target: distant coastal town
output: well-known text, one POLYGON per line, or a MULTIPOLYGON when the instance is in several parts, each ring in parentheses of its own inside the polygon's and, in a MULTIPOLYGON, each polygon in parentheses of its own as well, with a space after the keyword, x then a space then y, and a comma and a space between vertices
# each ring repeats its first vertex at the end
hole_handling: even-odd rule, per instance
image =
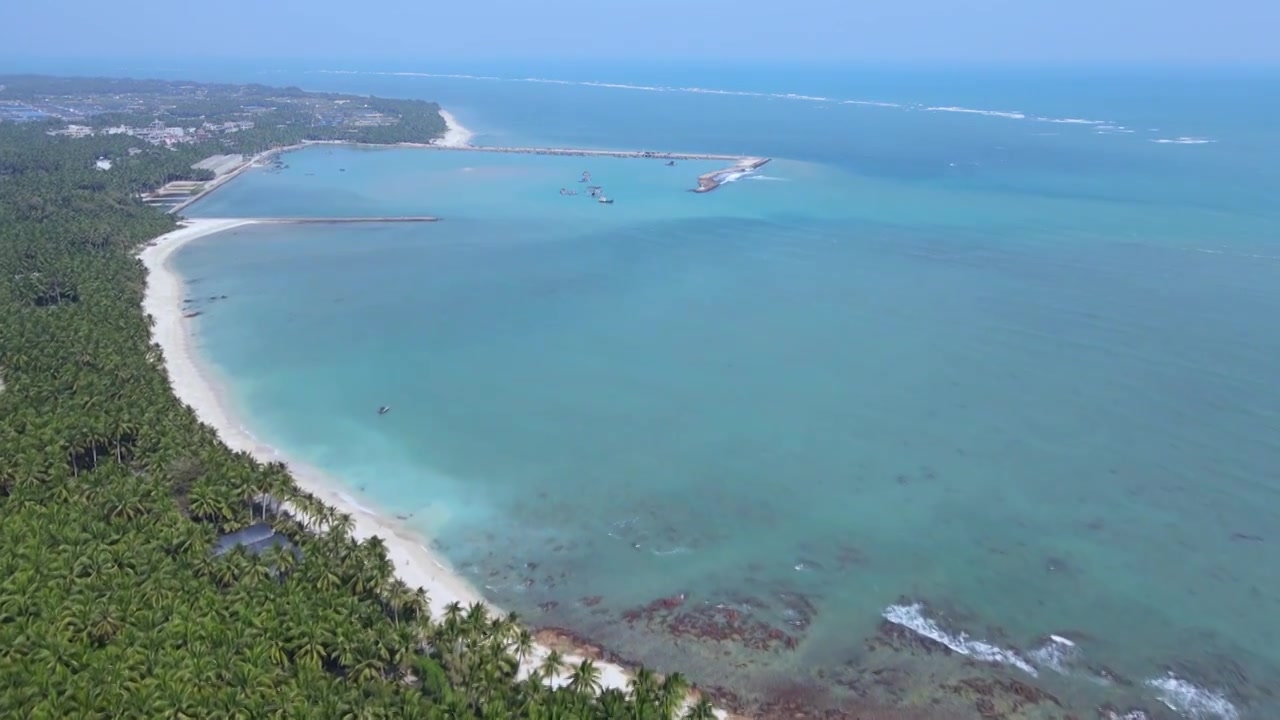
POLYGON ((407 107, 437 105, 420 101, 398 101, 252 85, 242 86, 144 80, 57 78, 38 76, 6 76, 0 84, 0 122, 65 122, 67 127, 50 132, 77 138, 103 134, 127 134, 158 144, 207 141, 219 134, 253 129, 261 119, 279 124, 281 109, 295 112, 290 124, 304 118, 307 126, 350 129, 398 125, 407 107), (115 120, 146 119, 150 122, 111 124, 115 120), (164 122, 170 118, 189 122, 164 122))
POLYGON ((97 135, 125 135, 138 138, 152 144, 169 146, 204 142, 214 139, 217 135, 245 130, 253 129, 255 125, 252 121, 228 121, 218 124, 207 122, 198 127, 169 127, 158 119, 145 126, 139 127, 121 125, 98 129, 85 125, 69 124, 64 129, 47 131, 49 135, 77 138, 91 137, 97 135))
POLYGON ((759 168, 770 159, 740 155, 642 150, 602 150, 569 148, 473 146, 470 132, 435 103, 415 100, 395 100, 251 85, 213 85, 171 81, 29 76, 0 76, 0 120, 41 126, 49 137, 72 139, 100 138, 117 140, 111 151, 94 158, 91 165, 97 170, 118 172, 141 163, 139 156, 154 150, 172 151, 163 157, 165 176, 136 189, 143 202, 175 213, 252 166, 279 163, 280 152, 314 143, 348 143, 523 154, 621 157, 666 160, 724 160, 728 167, 697 176, 692 192, 710 192, 726 181, 759 168))

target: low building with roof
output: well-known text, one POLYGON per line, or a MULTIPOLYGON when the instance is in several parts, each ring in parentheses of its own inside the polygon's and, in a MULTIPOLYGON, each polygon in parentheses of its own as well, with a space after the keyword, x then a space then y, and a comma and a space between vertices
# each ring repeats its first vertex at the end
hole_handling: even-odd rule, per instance
POLYGON ((260 522, 234 532, 223 535, 216 540, 211 554, 215 557, 223 556, 238 547, 244 547, 249 554, 259 555, 272 548, 285 547, 292 553, 297 561, 302 561, 302 552, 289 538, 279 533, 268 523, 260 522))

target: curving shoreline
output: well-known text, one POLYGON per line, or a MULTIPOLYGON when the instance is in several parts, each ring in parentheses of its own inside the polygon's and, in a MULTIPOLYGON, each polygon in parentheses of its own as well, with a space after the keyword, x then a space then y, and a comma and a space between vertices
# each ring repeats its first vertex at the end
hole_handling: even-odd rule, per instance
MULTIPOLYGON (((262 165, 266 160, 274 156, 316 144, 353 144, 340 141, 304 141, 297 144, 272 148, 245 159, 231 171, 208 182, 199 191, 167 211, 172 214, 178 214, 183 209, 197 202, 253 167, 262 165)), ((396 146, 411 147, 432 147, 454 149, 470 149, 474 133, 460 123, 452 113, 442 108, 439 113, 445 124, 446 130, 442 137, 428 143, 401 143, 396 146)))
MULTIPOLYGON (((181 315, 186 283, 170 264, 175 253, 192 240, 267 221, 255 219, 213 218, 185 220, 185 225, 150 242, 139 256, 148 270, 143 310, 154 318, 153 338, 163 350, 164 361, 175 396, 194 410, 200 419, 214 428, 224 443, 234 450, 248 452, 261 462, 286 461, 298 486, 354 519, 353 535, 358 541, 375 535, 384 539, 397 575, 411 587, 423 587, 428 591, 433 618, 442 619, 444 606, 455 601, 465 605, 486 600, 462 578, 448 568, 444 560, 426 547, 427 540, 382 514, 375 513, 355 500, 341 483, 319 469, 297 461, 255 437, 233 413, 224 392, 197 354, 194 327, 181 315)), ((627 676, 622 667, 601 665, 604 685, 625 688, 627 676)))
MULTIPOLYGON (((296 461, 278 449, 256 438, 235 414, 214 372, 203 363, 196 348, 194 327, 183 315, 182 303, 187 291, 183 277, 172 267, 172 257, 186 244, 204 237, 247 226, 273 222, 269 219, 227 218, 184 219, 182 227, 151 240, 138 255, 147 271, 143 310, 155 320, 152 332, 153 340, 162 348, 165 367, 175 396, 194 411, 203 422, 213 427, 222 441, 233 450, 247 452, 260 462, 286 462, 297 486, 353 518, 352 536, 359 541, 376 535, 383 539, 397 576, 411 588, 423 587, 428 593, 433 619, 442 620, 445 606, 455 601, 465 606, 479 601, 497 612, 502 612, 448 566, 447 560, 428 548, 428 539, 387 515, 361 505, 341 482, 314 466, 296 461)), ((630 675, 628 668, 593 657, 601 673, 601 686, 626 691, 630 675)), ((521 666, 521 677, 538 666, 552 648, 540 641, 521 666)), ((566 661, 573 665, 594 654, 589 652, 564 653, 566 661)), ((570 667, 550 682, 557 687, 568 683, 570 667)), ((716 710, 718 717, 728 717, 724 711, 716 710)))

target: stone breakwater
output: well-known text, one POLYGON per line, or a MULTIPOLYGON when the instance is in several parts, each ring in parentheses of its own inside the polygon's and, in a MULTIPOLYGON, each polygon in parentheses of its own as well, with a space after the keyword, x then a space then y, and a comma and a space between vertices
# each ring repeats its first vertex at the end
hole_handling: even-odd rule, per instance
POLYGON ((416 223, 437 222, 440 218, 433 216, 380 216, 358 217, 283 217, 261 218, 258 222, 280 224, 341 224, 364 223, 416 223))
POLYGON ((693 191, 700 193, 710 192, 729 180, 753 171, 769 162, 769 158, 746 157, 738 159, 737 163, 731 167, 703 174, 698 179, 698 187, 693 191))
POLYGON ((755 158, 726 154, 669 152, 665 151, 631 150, 614 150, 567 148, 491 146, 462 146, 458 147, 437 145, 411 145, 413 146, 445 151, 472 152, 588 157, 612 157, 636 159, 681 160, 717 160, 743 162, 760 160, 755 158))
POLYGON ((530 147, 421 145, 429 149, 475 152, 591 157, 611 157, 635 159, 680 160, 713 160, 734 162, 730 167, 702 174, 697 178, 697 186, 692 192, 705 193, 714 190, 732 179, 753 171, 770 162, 770 158, 708 153, 689 153, 658 151, 595 150, 591 149, 530 147))

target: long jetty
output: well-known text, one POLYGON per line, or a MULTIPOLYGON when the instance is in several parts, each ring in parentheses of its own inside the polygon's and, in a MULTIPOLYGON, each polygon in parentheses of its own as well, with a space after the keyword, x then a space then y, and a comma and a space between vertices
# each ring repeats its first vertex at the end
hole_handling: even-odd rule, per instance
POLYGON ((570 148, 480 146, 447 146, 425 144, 412 146, 440 150, 562 156, 599 157, 610 157, 635 159, 682 160, 711 160, 733 162, 732 166, 700 175, 692 192, 703 193, 713 191, 734 174, 751 172, 770 162, 770 158, 710 153, 690 153, 642 150, 638 151, 601 150, 570 148))
POLYGON ((429 216, 385 216, 381 217, 278 217, 262 218, 258 222, 269 223, 294 224, 341 224, 364 223, 422 223, 439 221, 439 217, 429 216))
POLYGON ((451 151, 564 156, 591 157, 611 157, 635 159, 740 161, 754 159, 739 155, 638 150, 634 151, 569 148, 489 146, 448 146, 424 144, 416 145, 410 147, 451 151))

